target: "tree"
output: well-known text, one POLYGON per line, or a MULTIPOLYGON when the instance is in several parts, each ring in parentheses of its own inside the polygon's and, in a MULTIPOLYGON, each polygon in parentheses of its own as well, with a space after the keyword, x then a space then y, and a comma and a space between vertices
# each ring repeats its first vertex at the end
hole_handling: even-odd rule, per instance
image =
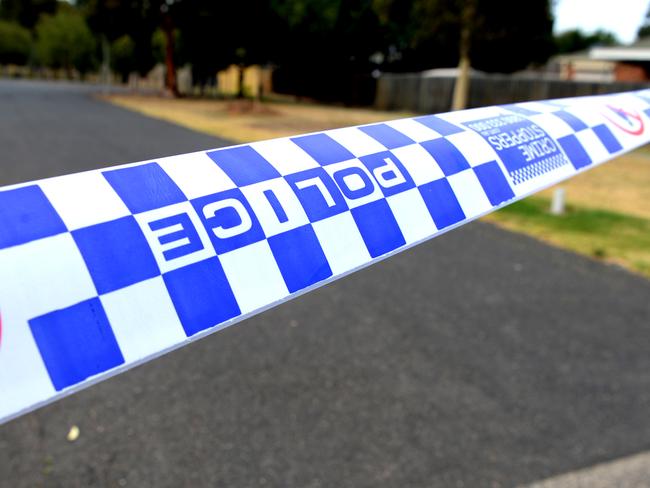
POLYGON ((32 40, 30 32, 15 22, 11 22, 0 20, 0 64, 10 64, 25 65, 29 58, 32 40))
POLYGON ((35 25, 42 14, 53 14, 56 12, 58 3, 57 0, 0 0, 0 18, 14 21, 26 28, 31 30, 35 25))
POLYGON ((469 67, 490 72, 511 72, 525 68, 531 64, 542 63, 552 54, 552 22, 550 0, 530 0, 526 2, 515 0, 503 0, 496 2, 485 0, 413 0, 412 13, 412 34, 410 46, 404 51, 405 69, 418 70, 436 67, 458 66, 459 74, 455 88, 452 107, 456 109, 465 108, 469 87, 469 67))
POLYGON ((124 83, 128 80, 129 74, 135 71, 136 67, 134 57, 135 44, 129 35, 123 35, 114 41, 111 45, 111 68, 118 73, 124 83))
POLYGON ((573 29, 556 35, 554 40, 556 52, 562 54, 584 51, 594 46, 608 46, 620 44, 614 34, 603 30, 598 30, 590 34, 585 33, 577 29, 573 29))
MULTIPOLYGON (((473 68, 490 72, 511 72, 522 69, 530 65, 544 62, 553 52, 551 4, 549 0, 531 0, 524 2, 517 0, 502 0, 498 2, 487 0, 474 0, 474 12, 471 18, 469 32, 469 54, 473 68)), ((404 54, 408 65, 406 69, 418 70, 430 68, 459 65, 460 52, 453 47, 459 46, 463 26, 468 24, 467 11, 471 2, 464 0, 413 0, 413 15, 414 33, 411 44, 404 54)))
POLYGON ((89 25, 94 33, 105 37, 108 41, 113 42, 124 35, 128 35, 133 40, 133 56, 136 72, 143 76, 149 72, 156 63, 152 49, 152 38, 155 31, 160 25, 160 8, 165 0, 77 0, 76 4, 87 19, 89 25))
POLYGON ((382 5, 375 7, 374 0, 295 0, 273 2, 270 23, 275 18, 278 25, 266 38, 271 40, 274 51, 267 57, 279 67, 274 73, 274 87, 302 96, 307 96, 329 101, 342 101, 348 103, 358 103, 368 93, 372 93, 372 80, 369 73, 378 66, 373 60, 377 54, 389 50, 384 41, 383 31, 387 28, 380 22, 380 13, 385 16, 391 10, 390 6, 382 5))
POLYGON ((217 71, 225 68, 233 62, 234 48, 233 37, 229 34, 234 33, 236 28, 235 23, 239 20, 228 17, 232 2, 226 2, 226 6, 212 0, 184 0, 181 4, 177 5, 174 13, 177 26, 180 32, 176 39, 181 38, 180 46, 176 43, 179 59, 188 61, 191 65, 193 82, 202 87, 213 82, 217 71))
POLYGON ((54 68, 64 68, 70 77, 73 68, 75 68, 83 75, 94 66, 95 42, 93 35, 83 18, 80 14, 70 9, 62 9, 55 15, 43 15, 36 26, 36 52, 37 58, 43 65, 54 68))

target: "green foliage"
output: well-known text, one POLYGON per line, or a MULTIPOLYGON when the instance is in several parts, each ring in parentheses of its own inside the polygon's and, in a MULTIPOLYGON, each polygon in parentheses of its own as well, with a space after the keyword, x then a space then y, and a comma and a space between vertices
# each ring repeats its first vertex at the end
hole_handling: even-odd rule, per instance
POLYGON ((134 58, 135 44, 132 38, 127 35, 123 35, 114 41, 111 45, 111 68, 121 76, 123 82, 126 82, 130 73, 135 71, 136 67, 134 58))
POLYGON ((645 16, 643 21, 637 32, 637 39, 650 36, 650 9, 649 9, 645 16))
POLYGON ((31 49, 31 45, 32 39, 29 31, 16 23, 0 20, 0 64, 10 64, 25 65, 28 61, 31 49))
POLYGON ((0 18, 16 22, 26 28, 31 30, 35 25, 42 14, 53 14, 56 12, 58 3, 57 0, 0 0, 0 18))
POLYGON ((69 71, 75 67, 81 74, 85 73, 95 66, 95 38, 81 15, 73 11, 61 10, 55 16, 43 15, 36 26, 36 53, 38 61, 44 65, 53 68, 63 68, 69 71))
POLYGON ((585 33, 580 30, 574 29, 558 34, 555 38, 555 46, 557 54, 562 54, 583 51, 595 46, 610 46, 619 44, 618 39, 610 32, 602 30, 598 30, 590 34, 585 33))
POLYGON ((565 214, 557 216, 549 213, 550 203, 548 199, 537 197, 530 197, 506 207, 489 216, 488 220, 495 222, 509 229, 523 232, 582 254, 602 259, 610 257, 629 268, 650 276, 650 220, 609 211, 580 207, 569 207, 565 214))
POLYGON ((639 28, 637 32, 637 39, 641 39, 641 38, 650 36, 650 23, 647 22, 639 28))
POLYGON ((405 49, 403 62, 406 69, 418 70, 442 66, 456 66, 458 62, 458 47, 461 27, 464 21, 462 13, 469 1, 474 3, 474 14, 470 21, 471 41, 470 55, 472 67, 488 72, 512 72, 526 67, 531 64, 543 63, 553 53, 551 4, 548 0, 531 0, 524 2, 517 0, 501 0, 497 2, 487 0, 411 0, 413 4, 410 28, 413 32, 409 49, 405 49))
MULTIPOLYGON (((76 0, 73 7, 84 16, 93 32, 108 39, 119 52, 112 65, 123 75, 128 68, 144 75, 157 63, 164 60, 166 40, 160 29, 174 32, 174 60, 178 66, 188 61, 192 66, 194 80, 200 84, 210 83, 218 70, 230 65, 271 64, 277 67, 277 81, 283 82, 289 92, 323 99, 342 100, 341 93, 354 85, 359 93, 365 93, 372 82, 370 74, 373 70, 394 71, 413 71, 458 65, 461 27, 471 31, 470 56, 473 67, 487 71, 511 72, 535 63, 543 63, 553 51, 551 0, 501 0, 497 2, 486 0, 238 0, 234 2, 216 2, 212 0, 76 0), (475 14, 469 18, 464 14, 469 4, 475 14), (126 53, 132 58, 132 65, 125 60, 126 53)), ((0 5, 19 5, 19 0, 0 0, 0 5)), ((47 3, 52 0, 27 0, 27 4, 47 3)), ((60 57, 49 63, 62 64, 60 57)))
POLYGON ((104 35, 111 42, 127 34, 133 41, 133 55, 135 70, 141 75, 146 75, 156 63, 152 49, 152 36, 161 23, 161 6, 167 2, 163 0, 77 0, 76 5, 86 18, 89 25, 94 33, 104 35))
POLYGON ((152 48, 152 54, 155 62, 160 63, 165 63, 165 51, 166 45, 165 34, 162 29, 156 29, 152 36, 151 46, 152 48))

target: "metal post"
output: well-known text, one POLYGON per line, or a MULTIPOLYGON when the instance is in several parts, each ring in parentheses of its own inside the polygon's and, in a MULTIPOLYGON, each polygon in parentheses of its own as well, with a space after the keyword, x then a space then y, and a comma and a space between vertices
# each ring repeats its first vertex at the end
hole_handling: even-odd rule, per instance
POLYGON ((558 187, 554 190, 553 194, 550 211, 554 215, 560 215, 564 214, 565 210, 565 189, 562 187, 558 187))

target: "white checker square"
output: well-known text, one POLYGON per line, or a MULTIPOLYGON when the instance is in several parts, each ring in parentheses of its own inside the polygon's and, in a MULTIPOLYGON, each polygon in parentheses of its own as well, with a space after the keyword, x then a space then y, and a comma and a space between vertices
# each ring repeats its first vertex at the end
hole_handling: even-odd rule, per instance
POLYGON ((359 157, 386 151, 386 147, 376 140, 355 127, 327 131, 326 134, 350 151, 355 157, 359 157))
POLYGON ((422 142, 435 139, 442 137, 440 134, 420 123, 412 119, 402 119, 398 120, 385 122, 388 125, 411 139, 415 142, 422 142))
MULTIPOLYGON (((499 107, 489 106, 451 112, 436 115, 441 119, 453 124, 464 130, 469 130, 463 123, 472 122, 483 119, 496 117, 504 114, 505 111, 499 107)), ((512 112, 505 112, 510 116, 512 112)))
POLYGON ((351 213, 344 212, 335 216, 316 222, 312 225, 332 271, 334 275, 350 271, 371 261, 371 257, 351 213))
POLYGON ((28 323, 31 319, 50 312, 67 307, 96 296, 96 290, 82 258, 70 234, 65 233, 1 250, 0 255, 0 266, 2 277, 0 281, 0 296, 2 300, 2 344, 0 351, 0 418, 53 396, 55 392, 28 323))
POLYGON ((594 109, 593 105, 589 106, 582 106, 572 107, 571 109, 567 109, 566 112, 570 113, 586 124, 586 125, 591 127, 603 123, 603 116, 594 109))
POLYGON ((251 143, 250 146, 275 168, 282 175, 287 175, 321 166, 301 148, 288 138, 279 138, 270 140, 251 143))
POLYGON ((591 129, 579 131, 576 135, 578 140, 590 157, 593 163, 597 164, 611 158, 611 156, 601 141, 591 129))
POLYGON ((444 177, 444 174, 435 160, 420 144, 414 144, 390 150, 402 163, 412 178, 416 185, 421 185, 444 177))
POLYGON ((97 292, 82 256, 70 233, 64 233, 58 235, 33 241, 25 244, 4 249, 0 253, 0 268, 2 272, 2 280, 0 280, 0 293, 3 303, 11 304, 11 309, 28 311, 30 316, 24 319, 30 319, 52 311, 66 307, 97 296, 97 292))
POLYGON ((471 218, 486 212, 492 208, 492 206, 476 175, 473 170, 466 170, 448 177, 448 181, 461 207, 467 218, 471 218))
POLYGON ((246 313, 271 304, 290 295, 267 240, 258 242, 224 254, 219 257, 225 273, 242 313, 246 313))
POLYGON ((163 278, 159 276, 101 296, 101 301, 126 363, 139 360, 186 340, 186 336, 164 283, 163 278))
POLYGON ((140 227, 155 258, 161 272, 164 273, 215 256, 216 254, 205 228, 190 202, 187 201, 141 213, 134 216, 140 227), (167 218, 171 218, 169 225, 152 229, 151 224, 167 218), (167 235, 174 235, 176 232, 178 238, 171 242, 161 243, 167 235), (173 253, 175 249, 179 249, 180 256, 174 258, 173 253), (189 246, 185 248, 187 252, 182 251, 183 246, 189 246))
POLYGON ((310 223, 300 202, 296 195, 284 178, 276 178, 249 185, 240 189, 250 204, 262 227, 266 236, 269 237, 298 227, 310 223))
POLYGON ((37 403, 53 396, 55 391, 36 344, 27 321, 28 317, 21 317, 19 309, 5 306, 2 311, 2 344, 0 350, 0 419, 18 412, 26 407, 37 403))
POLYGON ((530 120, 541 127, 545 132, 555 139, 574 133, 573 129, 565 122, 558 117, 549 113, 542 114, 528 116, 530 120))
POLYGON ((387 197, 387 201, 407 243, 410 244, 431 236, 437 231, 435 224, 418 189, 412 189, 407 191, 387 197))
POLYGON ((467 132, 455 133, 445 138, 454 145, 465 157, 470 166, 474 167, 491 161, 498 160, 498 158, 495 151, 485 139, 474 131, 465 131, 467 132))
POLYGON ((162 168, 174 181, 188 199, 192 199, 224 191, 236 187, 234 183, 218 165, 204 152, 195 152, 197 153, 186 154, 164 158, 157 161, 162 168))
POLYGON ((536 101, 526 102, 514 104, 516 105, 535 112, 544 113, 556 111, 558 110, 558 107, 543 103, 542 103, 536 101))
POLYGON ((69 230, 74 230, 96 224, 120 218, 131 214, 129 210, 101 173, 97 171, 87 172, 52 178, 43 181, 39 184, 69 230))
POLYGON ((354 208, 379 199, 383 198, 383 194, 375 178, 359 160, 356 159, 328 165, 324 167, 327 173, 332 177, 344 196, 349 208, 354 208), (360 193, 364 196, 359 196, 355 198, 348 197, 361 189, 368 188, 372 185, 371 191, 366 194, 364 191, 360 193))

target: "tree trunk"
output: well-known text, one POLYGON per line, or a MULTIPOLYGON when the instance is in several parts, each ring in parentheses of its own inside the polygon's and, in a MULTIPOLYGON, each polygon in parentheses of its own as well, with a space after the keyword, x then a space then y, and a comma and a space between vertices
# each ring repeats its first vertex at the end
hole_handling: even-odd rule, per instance
POLYGON ((469 93, 471 60, 470 59, 471 35, 474 22, 475 8, 474 1, 470 0, 466 2, 461 15, 461 30, 459 46, 459 57, 458 74, 454 88, 452 103, 452 110, 462 110, 467 108, 469 93))
POLYGON ((239 64, 239 74, 238 89, 237 98, 239 99, 243 99, 244 97, 244 73, 245 67, 243 64, 239 64))
POLYGON ((178 89, 176 69, 174 58, 174 27, 170 14, 165 14, 163 22, 163 27, 166 43, 165 57, 166 73, 165 85, 167 90, 175 97, 181 96, 178 89))

